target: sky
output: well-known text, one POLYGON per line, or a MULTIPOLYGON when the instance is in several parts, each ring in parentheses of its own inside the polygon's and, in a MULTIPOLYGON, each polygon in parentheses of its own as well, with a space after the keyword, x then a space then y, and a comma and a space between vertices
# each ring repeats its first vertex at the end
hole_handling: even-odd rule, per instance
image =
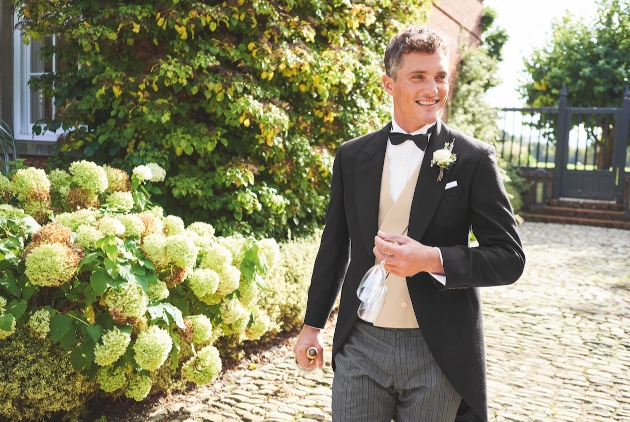
POLYGON ((596 17, 597 7, 595 0, 528 0, 524 2, 515 0, 484 0, 483 5, 491 7, 497 11, 497 17, 495 24, 507 30, 510 38, 503 48, 504 59, 499 68, 499 75, 503 81, 501 85, 487 92, 487 98, 490 105, 497 107, 519 107, 525 105, 517 91, 519 75, 524 70, 523 59, 533 50, 532 46, 541 46, 546 44, 546 40, 550 39, 552 21, 564 15, 566 10, 570 10, 572 14, 588 17, 596 17))

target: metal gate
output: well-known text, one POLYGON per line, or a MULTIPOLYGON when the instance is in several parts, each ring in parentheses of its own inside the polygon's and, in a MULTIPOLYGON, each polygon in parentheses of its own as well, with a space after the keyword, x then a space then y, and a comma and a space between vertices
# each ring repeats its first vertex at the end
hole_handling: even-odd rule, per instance
POLYGON ((606 201, 619 203, 623 201, 624 176, 630 169, 629 127, 630 121, 630 92, 627 87, 621 108, 567 107, 566 89, 562 90, 558 108, 503 108, 502 146, 501 151, 502 157, 517 167, 535 169, 537 173, 553 172, 553 182, 551 186, 551 197, 606 201))

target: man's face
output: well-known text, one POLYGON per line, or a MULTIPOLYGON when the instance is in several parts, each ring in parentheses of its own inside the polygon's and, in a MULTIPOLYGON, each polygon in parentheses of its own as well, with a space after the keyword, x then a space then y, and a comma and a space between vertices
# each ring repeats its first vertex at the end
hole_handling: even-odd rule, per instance
POLYGON ((412 132, 437 120, 439 112, 446 103, 449 91, 448 78, 449 58, 440 53, 408 53, 403 56, 403 65, 398 71, 396 81, 386 75, 382 76, 385 90, 393 97, 394 107, 394 118, 401 127, 408 132, 412 132))

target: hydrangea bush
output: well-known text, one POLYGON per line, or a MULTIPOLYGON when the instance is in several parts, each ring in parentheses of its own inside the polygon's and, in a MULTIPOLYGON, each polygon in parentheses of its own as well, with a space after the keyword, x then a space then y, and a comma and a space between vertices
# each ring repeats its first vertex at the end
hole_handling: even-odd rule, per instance
MULTIPOLYGON (((66 351, 72 370, 92 387, 81 390, 90 393, 122 395, 140 401, 154 389, 168 366, 171 375, 198 384, 211 383, 221 371, 220 342, 234 344, 261 338, 273 324, 277 327, 259 301, 279 260, 279 248, 275 240, 240 237, 218 238, 210 224, 196 222, 188 226, 177 216, 165 216, 159 207, 152 206, 147 184, 164 182, 165 172, 155 164, 139 166, 130 175, 119 169, 80 160, 72 165, 69 172, 54 170, 49 176, 41 170, 21 169, 15 172, 0 198, 0 342, 11 342, 17 330, 32 337, 31 343, 66 351), (27 204, 37 204, 47 212, 33 217, 24 211, 27 204)), ((17 401, 0 387, 0 416, 20 420, 20 406, 29 406, 28 400, 17 401)), ((49 415, 43 410, 37 417, 49 415)))

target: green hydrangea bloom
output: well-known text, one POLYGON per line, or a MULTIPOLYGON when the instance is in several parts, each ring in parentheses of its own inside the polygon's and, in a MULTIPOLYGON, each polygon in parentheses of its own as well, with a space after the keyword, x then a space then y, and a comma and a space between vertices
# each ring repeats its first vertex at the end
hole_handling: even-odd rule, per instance
POLYGON ((164 215, 164 211, 162 207, 158 206, 153 206, 148 209, 144 211, 147 212, 148 212, 162 219, 164 215))
POLYGON ((108 185, 107 192, 126 191, 130 191, 130 179, 128 174, 124 170, 104 165, 103 168, 105 170, 108 181, 108 185))
POLYGON ((247 313, 240 318, 235 321, 231 324, 230 325, 231 330, 235 333, 244 333, 250 320, 250 315, 251 314, 247 313))
POLYGON ((0 296, 0 316, 2 316, 5 314, 7 302, 6 298, 0 296))
POLYGON ((37 337, 41 339, 45 339, 50 331, 50 313, 45 309, 39 309, 31 315, 28 323, 32 333, 37 337))
POLYGON ((245 330, 246 337, 250 340, 256 340, 261 338, 268 330, 270 326, 271 321, 269 316, 265 314, 261 314, 254 317, 254 323, 250 327, 245 330))
POLYGON ((148 376, 140 374, 135 374, 129 382, 126 393, 126 396, 133 399, 137 401, 141 401, 148 396, 152 386, 152 381, 148 376))
POLYGON ((156 301, 160 301, 167 298, 169 295, 169 291, 168 287, 166 283, 162 281, 158 281, 155 283, 150 283, 147 292, 149 299, 156 301))
POLYGON ((206 296, 200 297, 198 297, 199 299, 200 300, 208 305, 215 305, 221 303, 224 297, 223 295, 215 294, 211 294, 206 296))
POLYGON ((248 312, 238 299, 229 299, 224 301, 221 305, 220 310, 220 315, 223 323, 227 324, 231 324, 240 319, 244 317, 248 312))
POLYGON ((55 193, 59 193, 61 196, 65 197, 69 191, 72 180, 72 176, 67 172, 63 170, 59 169, 54 169, 48 174, 48 178, 50 182, 50 191, 55 193))
POLYGON ((204 237, 200 236, 195 232, 185 229, 185 235, 191 239, 195 245, 199 248, 200 254, 203 254, 205 248, 209 247, 216 241, 212 238, 204 237))
POLYGON ((17 195, 18 200, 22 202, 35 199, 43 199, 50 193, 50 182, 44 170, 31 167, 24 169, 20 169, 13 175, 11 187, 12 192, 17 195))
POLYGON ((193 325, 193 333, 192 342, 196 344, 202 344, 207 342, 211 339, 212 335, 212 326, 211 322, 209 318, 202 314, 201 315, 191 316, 189 318, 193 325))
POLYGON ((106 171, 104 169, 93 162, 82 160, 71 163, 70 168, 69 167, 70 172, 73 176, 73 183, 77 185, 78 187, 89 190, 95 194, 103 193, 108 187, 108 180, 106 171))
POLYGON ((167 331, 157 326, 152 326, 140 333, 133 347, 135 353, 134 358, 136 362, 141 368, 149 371, 153 371, 159 368, 165 362, 172 347, 172 340, 167 331))
POLYGON ((92 225, 96 224, 97 219, 96 214, 94 210, 86 209, 82 209, 74 212, 57 214, 54 220, 60 223, 74 231, 76 231, 80 225, 92 225))
POLYGON ((94 361, 101 366, 107 366, 117 361, 126 351, 131 339, 130 335, 121 331, 117 328, 114 328, 107 331, 102 335, 99 343, 97 343, 94 349, 94 361))
POLYGON ((264 256, 269 270, 275 267, 278 262, 280 258, 280 249, 278 244, 275 239, 260 239, 257 243, 260 253, 264 256))
POLYGON ((239 287, 241 274, 239 269, 233 266, 224 266, 216 270, 215 270, 219 276, 220 281, 216 293, 217 294, 225 296, 231 293, 239 287))
POLYGON ((113 392, 121 388, 126 384, 127 380, 123 367, 107 366, 99 369, 97 380, 102 390, 109 393, 113 392))
POLYGON ((164 181, 166 176, 166 172, 162 167, 155 163, 149 163, 145 165, 151 170, 152 177, 149 180, 152 182, 159 182, 164 181))
POLYGON ((213 346, 206 346, 182 366, 182 373, 186 379, 200 385, 207 384, 215 380, 220 373, 222 368, 222 364, 220 358, 219 353, 217 348, 213 346))
POLYGON ((124 225, 117 219, 112 217, 106 217, 99 222, 98 229, 100 231, 107 236, 120 236, 124 234, 126 229, 124 225))
POLYGON ((183 220, 179 217, 173 215, 169 215, 163 219, 163 227, 164 233, 168 236, 183 234, 185 232, 185 228, 183 220))
POLYGON ((126 215, 121 215, 117 218, 123 225, 125 228, 124 237, 141 237, 146 228, 144 223, 141 218, 136 215, 132 214, 128 214, 126 215))
POLYGON ((110 308, 112 308, 125 317, 130 318, 141 318, 147 311, 148 298, 139 285, 134 283, 128 283, 123 287, 109 292, 105 297, 105 301, 110 308))
POLYGON ((130 212, 134 206, 134 202, 133 197, 131 192, 116 191, 107 196, 106 202, 116 209, 121 212, 130 212))
POLYGON ((39 286, 58 286, 70 280, 76 269, 75 263, 69 259, 70 251, 68 247, 60 243, 52 243, 50 244, 43 244, 37 247, 26 257, 25 264, 26 268, 25 273, 32 283, 39 286))
POLYGON ((165 266, 168 262, 166 251, 166 238, 163 234, 153 233, 155 234, 150 234, 144 237, 142 241, 142 249, 146 255, 148 259, 152 261, 155 266, 160 267, 165 266))
POLYGON ((219 275, 215 271, 208 269, 196 269, 189 275, 188 284, 193 292, 198 298, 210 295, 215 293, 219 284, 219 275))
POLYGON ((94 227, 89 225, 81 225, 77 228, 76 233, 75 242, 84 248, 93 249, 96 247, 96 242, 100 239, 104 237, 104 234, 94 227))
POLYGON ((10 180, 4 176, 5 175, 0 174, 0 201, 4 202, 8 202, 12 195, 12 188, 10 180))
POLYGON ((246 238, 239 236, 229 236, 229 237, 218 238, 220 244, 230 251, 232 256, 232 260, 231 265, 240 268, 242 262, 245 254, 244 246, 246 242, 246 238))
POLYGON ((152 172, 150 168, 144 165, 141 165, 136 167, 132 170, 132 174, 141 182, 150 180, 153 177, 152 172))
POLYGON ((195 222, 187 227, 187 230, 194 232, 202 237, 213 238, 215 233, 215 230, 213 226, 209 224, 201 222, 195 222))
POLYGON ((239 295, 239 299, 245 306, 249 306, 250 304, 255 303, 258 297, 259 291, 260 290, 257 284, 253 281, 249 282, 249 283, 245 282, 241 282, 238 287, 239 295))
POLYGON ((218 272, 218 270, 224 267, 232 264, 232 253, 226 247, 218 243, 216 243, 204 249, 204 255, 200 265, 201 268, 205 268, 212 269, 218 272))
POLYGON ((165 250, 169 260, 171 262, 178 267, 183 268, 190 268, 194 267, 197 259, 198 249, 190 238, 183 234, 179 235, 167 236, 166 241, 165 250))
POLYGON ((40 223, 46 222, 50 213, 50 200, 44 200, 40 201, 36 200, 34 201, 26 201, 23 206, 25 214, 31 215, 34 219, 40 223))

